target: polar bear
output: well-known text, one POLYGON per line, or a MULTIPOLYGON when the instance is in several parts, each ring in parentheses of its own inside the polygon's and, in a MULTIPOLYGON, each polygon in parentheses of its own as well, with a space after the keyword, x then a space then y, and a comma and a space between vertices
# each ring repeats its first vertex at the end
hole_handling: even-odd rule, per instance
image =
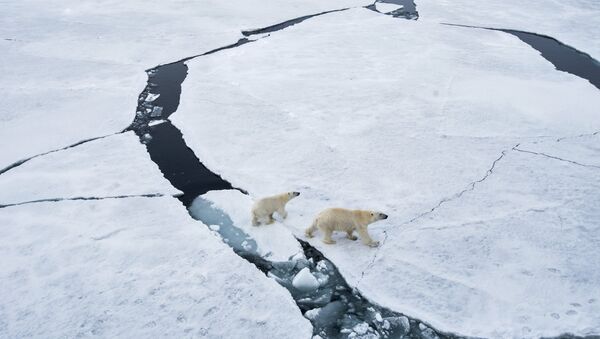
POLYGON ((367 232, 367 226, 379 220, 387 219, 389 217, 386 214, 374 211, 364 210, 352 210, 340 208, 331 208, 321 211, 314 220, 311 226, 305 230, 305 236, 311 238, 318 227, 324 234, 323 242, 327 244, 332 244, 336 243, 331 238, 333 231, 343 231, 347 233, 347 238, 351 240, 358 240, 352 233, 356 230, 364 244, 373 247, 379 246, 379 242, 372 239, 367 232))
POLYGON ((268 197, 260 199, 254 203, 251 213, 252 215, 252 226, 259 226, 261 220, 267 218, 267 224, 272 224, 274 221, 273 217, 273 213, 277 212, 284 220, 287 216, 287 212, 285 210, 285 205, 292 199, 300 195, 300 192, 288 192, 277 195, 268 197))

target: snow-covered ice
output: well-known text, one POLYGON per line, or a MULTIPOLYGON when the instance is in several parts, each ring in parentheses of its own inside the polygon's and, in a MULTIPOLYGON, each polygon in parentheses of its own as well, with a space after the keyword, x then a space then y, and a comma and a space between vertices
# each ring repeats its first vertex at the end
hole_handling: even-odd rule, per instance
POLYGON ((131 123, 136 105, 136 100, 146 83, 145 70, 158 64, 171 62, 233 43, 240 38, 242 29, 267 26, 296 17, 339 8, 367 5, 368 1, 354 0, 304 1, 242 0, 223 2, 211 0, 180 0, 175 4, 157 0, 148 1, 136 0, 129 1, 107 0, 88 2, 69 0, 54 2, 40 0, 4 1, 0 13, 0 50, 2 54, 0 88, 3 98, 0 108, 0 145, 14 144, 20 147, 5 147, 0 154, 0 169, 22 159, 54 149, 61 148, 87 138, 110 134, 124 129, 131 123))
POLYGON ((426 22, 449 23, 526 31, 550 36, 581 51, 589 54, 597 60, 600 58, 600 42, 598 38, 600 23, 600 2, 593 0, 555 0, 533 1, 505 0, 501 1, 487 0, 472 1, 466 0, 416 0, 421 20, 426 22))
POLYGON ((133 132, 127 132, 92 141, 77 147, 35 158, 5 173, 0 176, 0 205, 43 199, 82 197, 96 197, 130 195, 157 194, 173 195, 179 193, 163 176, 155 164, 150 160, 144 147, 133 132))
POLYGON ((258 338, 268 335, 278 338, 310 338, 312 326, 302 315, 287 292, 233 252, 205 226, 189 218, 184 208, 175 198, 163 197, 92 201, 72 201, 56 203, 44 203, 0 209, 0 254, 3 258, 0 270, 0 338, 97 336, 104 337, 169 337, 258 338))
MULTIPOLYGON (((554 70, 553 66, 517 38, 500 32, 457 28, 426 22, 403 21, 360 9, 315 18, 248 45, 191 61, 179 110, 172 118, 203 163, 234 185, 257 197, 291 187, 302 192, 285 224, 300 238, 314 215, 327 206, 384 210, 391 217, 370 227, 373 237, 383 243, 380 248, 369 248, 336 234, 337 245, 323 245, 318 238, 310 241, 336 265, 351 286, 357 286, 371 301, 425 320, 439 330, 489 337, 535 337, 570 332, 578 334, 600 334, 596 299, 591 287, 597 287, 597 269, 591 266, 600 253, 591 229, 597 221, 598 171, 512 150, 517 144, 600 131, 597 109, 600 105, 600 92, 585 80, 554 70), (545 232, 543 254, 573 263, 573 269, 558 261, 555 268, 569 272, 566 276, 535 273, 548 271, 538 248, 543 243, 518 230, 530 228, 534 234, 556 219, 541 201, 564 207, 564 213, 573 217, 569 236, 560 232, 545 232), (572 185, 563 185, 561 195, 548 193, 555 181, 537 180, 538 190, 526 179, 510 183, 500 181, 473 199, 474 194, 495 181, 496 169, 506 164, 513 172, 537 173, 541 163, 548 174, 575 173, 572 185), (492 243, 508 235, 506 228, 515 230, 511 239, 522 251, 496 250, 488 252, 460 239, 472 236, 492 243), (472 226, 432 229, 433 218, 444 211, 458 223, 472 226), (567 300, 587 307, 560 311, 560 322, 547 312, 567 300), (524 293, 531 286, 547 283, 562 300, 553 299, 540 288, 537 293, 524 293), (534 219, 526 215, 507 217, 514 208, 541 209, 534 219), (581 239, 586 255, 574 246, 559 245, 566 239, 581 239), (466 267, 482 257, 485 262, 466 267), (587 187, 572 186, 588 182, 587 187)), ((581 157, 598 156, 593 149, 581 157)), ((444 217, 437 223, 450 223, 444 217)))
POLYGON ((600 292, 599 245, 600 191, 600 169, 583 167, 549 158, 512 151, 497 165, 492 175, 477 185, 476 189, 457 200, 446 203, 432 214, 402 228, 388 230, 386 243, 380 250, 374 263, 361 282, 361 289, 385 305, 404 309, 409 314, 422 317, 442 328, 453 328, 476 336, 497 337, 530 337, 553 336, 566 332, 582 335, 598 334, 600 330, 600 292), (386 292, 370 287, 381 283, 381 276, 400 282, 386 292), (461 324, 462 318, 470 320, 461 324))

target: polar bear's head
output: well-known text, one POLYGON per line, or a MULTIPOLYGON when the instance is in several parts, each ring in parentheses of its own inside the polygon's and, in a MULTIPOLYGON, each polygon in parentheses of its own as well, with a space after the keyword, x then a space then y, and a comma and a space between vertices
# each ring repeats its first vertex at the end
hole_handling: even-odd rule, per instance
POLYGON ((287 193, 288 197, 288 200, 290 200, 300 195, 300 193, 295 191, 291 192, 289 192, 287 193))
POLYGON ((380 212, 374 211, 369 211, 369 223, 371 223, 375 222, 379 220, 383 220, 388 218, 388 215, 385 214, 380 212))

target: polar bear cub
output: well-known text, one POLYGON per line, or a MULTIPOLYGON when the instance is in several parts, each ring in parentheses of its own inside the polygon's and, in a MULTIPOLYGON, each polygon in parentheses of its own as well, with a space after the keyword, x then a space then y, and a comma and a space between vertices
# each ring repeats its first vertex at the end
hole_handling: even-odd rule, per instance
POLYGON ((256 201, 253 206, 251 211, 252 217, 252 226, 259 226, 261 220, 267 219, 267 224, 272 224, 274 221, 273 215, 276 211, 284 220, 287 216, 287 212, 285 210, 285 205, 292 199, 300 195, 300 192, 288 192, 277 195, 263 198, 256 201))
POLYGON ((323 242, 327 244, 332 244, 336 243, 331 238, 333 231, 343 231, 347 233, 347 238, 351 240, 357 240, 357 237, 353 235, 353 231, 357 231, 363 243, 368 246, 375 247, 379 245, 379 241, 374 241, 367 232, 367 226, 379 220, 387 219, 389 217, 386 214, 374 211, 362 210, 351 210, 340 208, 329 208, 319 213, 310 227, 305 230, 305 235, 310 238, 317 229, 320 229, 324 234, 323 242))

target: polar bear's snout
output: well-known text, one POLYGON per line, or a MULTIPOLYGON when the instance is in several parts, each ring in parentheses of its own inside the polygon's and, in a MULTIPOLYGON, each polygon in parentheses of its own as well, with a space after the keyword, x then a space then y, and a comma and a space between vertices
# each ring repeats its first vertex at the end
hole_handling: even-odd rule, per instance
POLYGON ((293 193, 292 191, 292 195, 295 197, 299 196, 300 194, 300 192, 298 192, 294 191, 293 193))
POLYGON ((381 220, 389 218, 387 217, 389 216, 383 213, 379 213, 379 219, 381 220))

